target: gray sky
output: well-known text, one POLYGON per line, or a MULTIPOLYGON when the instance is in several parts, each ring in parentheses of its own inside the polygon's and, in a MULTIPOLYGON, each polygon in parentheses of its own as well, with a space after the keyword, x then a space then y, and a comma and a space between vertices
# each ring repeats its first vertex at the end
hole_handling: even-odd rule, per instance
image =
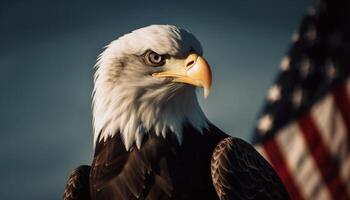
POLYGON ((152 24, 173 24, 187 29, 196 35, 203 45, 204 55, 211 65, 214 76, 214 83, 211 94, 207 100, 202 99, 202 91, 199 91, 199 98, 204 110, 211 121, 229 134, 248 140, 258 112, 263 102, 266 91, 278 72, 279 62, 289 46, 291 35, 297 28, 302 16, 314 1, 309 0, 261 1, 257 0, 205 1, 141 1, 98 3, 51 1, 19 1, 0 2, 0 87, 1 91, 0 102, 0 155, 1 159, 0 172, 0 198, 5 200, 20 199, 61 199, 67 176, 77 165, 90 163, 92 156, 92 135, 90 99, 92 88, 92 70, 96 57, 104 46, 114 39, 137 28, 152 24))

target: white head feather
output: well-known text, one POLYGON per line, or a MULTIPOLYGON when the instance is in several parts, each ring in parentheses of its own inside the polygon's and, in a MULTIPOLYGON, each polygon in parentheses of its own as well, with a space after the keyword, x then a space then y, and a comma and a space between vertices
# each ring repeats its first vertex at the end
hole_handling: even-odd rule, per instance
POLYGON ((199 105, 195 92, 195 87, 180 83, 174 83, 167 79, 159 79, 151 76, 152 73, 159 71, 162 67, 154 67, 148 66, 142 61, 142 56, 147 50, 151 50, 159 54, 166 54, 172 57, 184 57, 192 50, 201 55, 202 53, 202 48, 198 40, 190 33, 185 30, 169 25, 152 25, 131 32, 110 43, 105 50, 100 56, 96 65, 96 70, 94 78, 93 107, 94 144, 120 133, 122 136, 124 144, 127 150, 136 143, 136 147, 140 148, 144 134, 153 129, 158 136, 166 137, 166 135, 169 130, 176 135, 180 144, 182 143, 183 125, 189 124, 201 132, 203 128, 208 128, 208 122, 199 105))

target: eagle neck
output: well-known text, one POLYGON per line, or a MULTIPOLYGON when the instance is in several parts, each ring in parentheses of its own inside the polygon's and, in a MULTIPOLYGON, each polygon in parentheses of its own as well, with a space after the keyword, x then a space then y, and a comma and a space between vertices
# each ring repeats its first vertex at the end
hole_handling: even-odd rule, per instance
POLYGON ((105 141, 108 137, 112 137, 116 134, 121 134, 124 146, 128 150, 134 145, 141 147, 144 136, 152 130, 157 136, 166 138, 168 134, 174 134, 181 145, 183 138, 183 133, 184 126, 189 125, 202 133, 204 129, 208 129, 208 121, 200 106, 195 93, 195 88, 187 85, 170 84, 161 89, 143 90, 136 88, 125 88, 117 87, 105 95, 101 95, 97 89, 95 92, 93 102, 94 130, 94 145, 98 142, 105 141), (119 95, 114 95, 116 93, 119 95))

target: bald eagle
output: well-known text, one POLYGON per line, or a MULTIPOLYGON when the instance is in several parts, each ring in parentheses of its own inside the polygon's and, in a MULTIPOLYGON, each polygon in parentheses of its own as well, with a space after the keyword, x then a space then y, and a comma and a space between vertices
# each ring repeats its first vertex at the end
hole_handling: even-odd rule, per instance
POLYGON ((142 199, 157 200, 174 199, 178 200, 193 199, 227 200, 234 199, 290 199, 278 176, 267 162, 256 152, 252 146, 240 139, 231 137, 210 123, 199 105, 195 91, 195 87, 203 87, 205 98, 209 94, 212 82, 212 74, 208 63, 202 56, 202 46, 194 35, 183 29, 170 25, 152 25, 131 32, 110 43, 98 58, 94 79, 93 103, 94 157, 91 166, 79 166, 70 176, 64 192, 64 200, 90 199, 95 200, 131 200, 142 199))

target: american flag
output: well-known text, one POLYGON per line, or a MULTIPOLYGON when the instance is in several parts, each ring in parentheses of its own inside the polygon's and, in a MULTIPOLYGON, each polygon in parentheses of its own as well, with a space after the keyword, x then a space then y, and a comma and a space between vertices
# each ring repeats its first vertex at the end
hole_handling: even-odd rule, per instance
POLYGON ((281 178, 293 199, 350 199, 350 72, 350 0, 326 0, 318 2, 317 6, 309 11, 302 21, 298 32, 292 35, 293 43, 286 56, 282 59, 280 72, 276 80, 267 93, 266 102, 258 118, 254 133, 253 142, 258 151, 270 162, 281 178))

